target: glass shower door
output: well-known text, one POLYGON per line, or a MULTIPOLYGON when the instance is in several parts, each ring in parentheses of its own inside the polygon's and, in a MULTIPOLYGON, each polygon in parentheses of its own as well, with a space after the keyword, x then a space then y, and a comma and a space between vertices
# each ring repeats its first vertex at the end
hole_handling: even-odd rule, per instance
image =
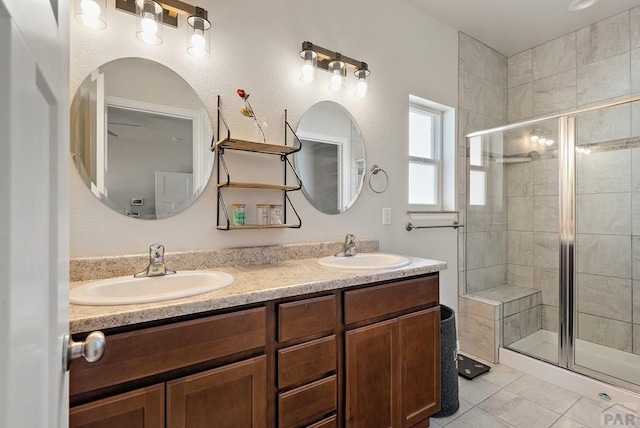
POLYGON ((615 383, 640 385, 640 136, 640 103, 634 102, 578 114, 576 118, 575 147, 575 223, 574 316, 573 345, 574 369, 589 374, 603 374, 615 383))
POLYGON ((468 193, 466 217, 466 295, 501 307, 500 343, 507 348, 558 364, 559 301, 559 166, 558 151, 560 130, 558 117, 534 123, 501 128, 468 138, 468 193))

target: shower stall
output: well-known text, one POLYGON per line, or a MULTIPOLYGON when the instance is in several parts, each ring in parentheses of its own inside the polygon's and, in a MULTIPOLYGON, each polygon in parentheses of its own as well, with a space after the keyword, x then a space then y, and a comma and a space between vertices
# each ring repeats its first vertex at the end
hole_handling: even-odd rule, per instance
POLYGON ((640 392, 640 97, 569 113, 469 134, 466 139, 467 191, 465 245, 465 293, 500 304, 500 334, 501 346, 609 383, 640 392))

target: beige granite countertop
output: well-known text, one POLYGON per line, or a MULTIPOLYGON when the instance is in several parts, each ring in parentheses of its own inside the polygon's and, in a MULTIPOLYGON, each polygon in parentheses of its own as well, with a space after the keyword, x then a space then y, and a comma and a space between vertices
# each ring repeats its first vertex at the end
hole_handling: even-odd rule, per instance
MULTIPOLYGON (((69 321, 71 334, 123 326, 249 304, 253 304, 266 301, 382 281, 397 279, 436 272, 447 269, 446 262, 409 257, 412 262, 408 265, 397 269, 377 270, 357 270, 337 269, 319 265, 316 258, 280 261, 272 264, 227 266, 208 269, 227 272, 234 276, 235 282, 226 288, 195 296, 155 303, 113 306, 94 306, 70 305, 69 321)), ((71 288, 83 285, 86 281, 71 282, 71 288)))

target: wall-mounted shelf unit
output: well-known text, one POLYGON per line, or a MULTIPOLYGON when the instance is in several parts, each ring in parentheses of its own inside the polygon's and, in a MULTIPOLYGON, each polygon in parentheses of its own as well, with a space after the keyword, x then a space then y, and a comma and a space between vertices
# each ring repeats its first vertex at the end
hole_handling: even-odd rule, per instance
POLYGON ((301 149, 301 143, 287 120, 287 110, 285 110, 284 130, 285 129, 284 145, 270 144, 237 139, 233 138, 221 111, 221 99, 218 95, 217 135, 221 137, 220 128, 221 123, 226 128, 226 136, 215 143, 211 149, 216 152, 217 186, 217 230, 263 229, 300 228, 302 221, 288 196, 288 192, 300 190, 302 183, 297 172, 288 157, 301 149), (268 224, 262 225, 254 224, 234 225, 231 219, 230 213, 224 200, 223 189, 252 189, 272 191, 281 191, 283 196, 283 211, 282 216, 283 224, 268 224), (252 182, 232 181, 230 172, 225 161, 225 153, 229 150, 280 156, 283 166, 283 184, 269 184, 252 182), (287 215, 289 208, 298 220, 289 224, 287 215), (287 136, 289 132, 294 135, 294 145, 287 145, 287 136), (290 180, 290 175, 295 179, 293 184, 287 184, 290 180))

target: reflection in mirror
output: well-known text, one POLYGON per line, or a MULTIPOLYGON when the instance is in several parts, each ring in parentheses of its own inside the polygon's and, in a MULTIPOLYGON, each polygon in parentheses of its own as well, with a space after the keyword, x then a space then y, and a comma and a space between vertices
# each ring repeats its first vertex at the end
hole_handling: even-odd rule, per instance
POLYGON ((173 71, 161 64, 141 58, 123 58, 108 63, 93 71, 83 82, 76 93, 71 106, 71 151, 73 162, 84 182, 94 195, 113 210, 130 217, 145 219, 161 219, 177 214, 194 202, 207 185, 212 171, 214 154, 210 150, 213 131, 206 109, 199 97, 186 81, 173 71))
POLYGON ((302 149, 294 155, 297 170, 303 184, 302 190, 309 201, 319 211, 329 214, 342 213, 352 206, 359 194, 363 184, 366 165, 364 141, 358 125, 349 112, 343 106, 331 101, 322 101, 312 106, 303 116, 297 129, 296 133, 302 144, 302 149))

